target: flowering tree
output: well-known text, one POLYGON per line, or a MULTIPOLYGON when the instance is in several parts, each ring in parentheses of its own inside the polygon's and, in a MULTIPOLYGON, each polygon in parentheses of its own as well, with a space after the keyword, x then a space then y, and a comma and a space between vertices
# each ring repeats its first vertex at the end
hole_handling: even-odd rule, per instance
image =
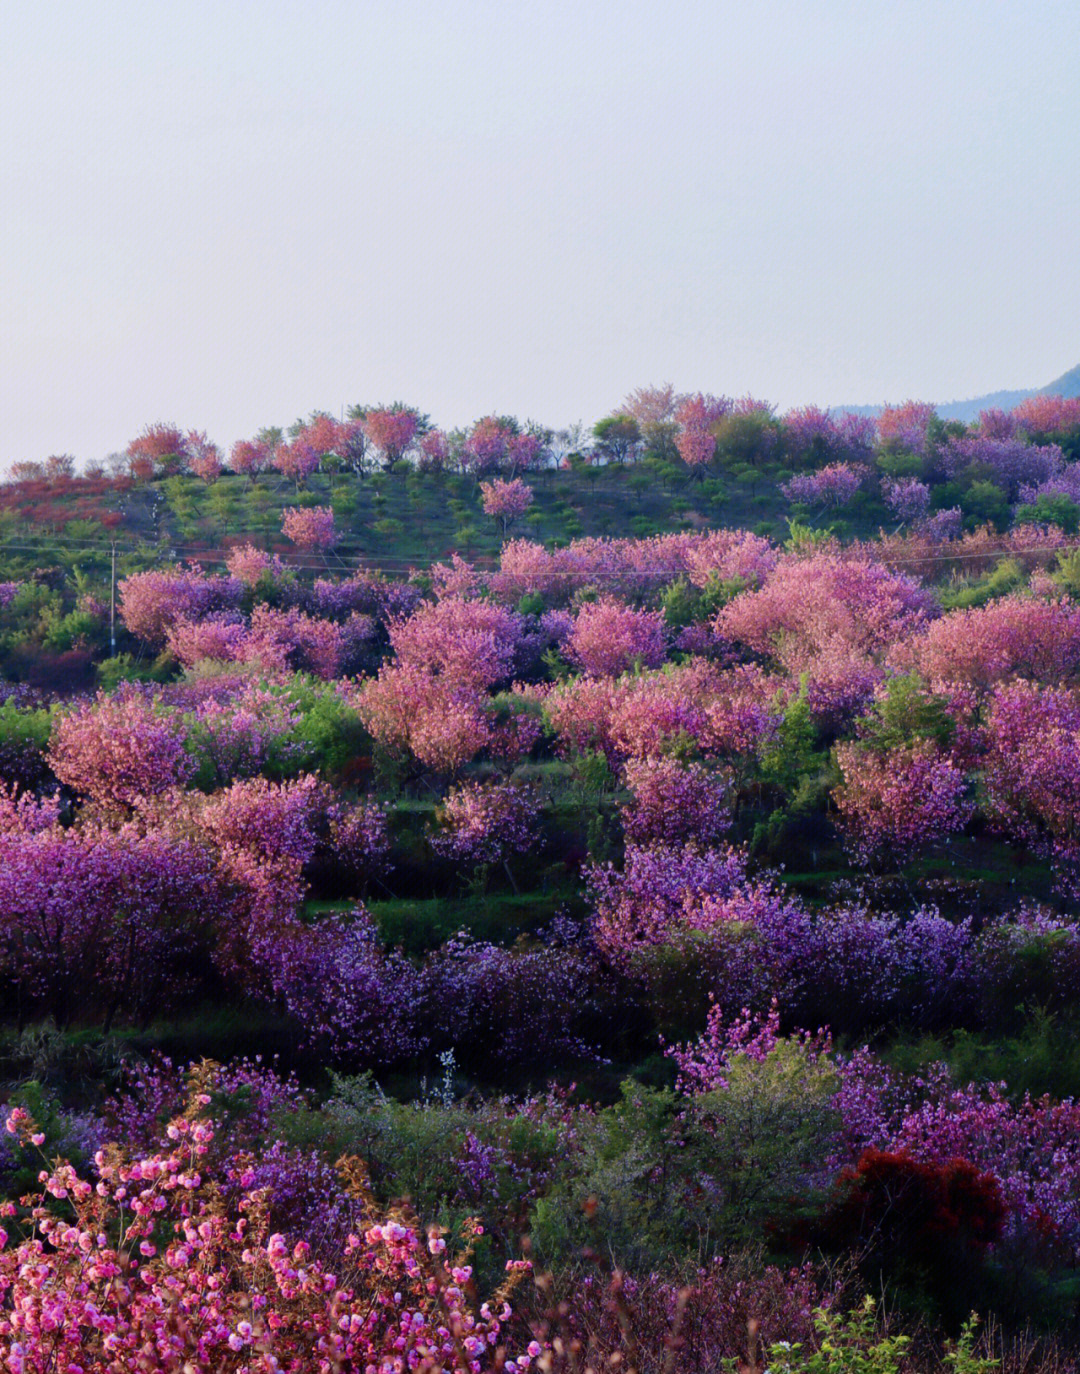
POLYGON ((874 440, 874 421, 868 418, 845 413, 837 417, 812 405, 789 411, 783 418, 781 430, 788 453, 800 465, 817 467, 825 464, 859 460, 868 456, 874 440))
POLYGON ((387 823, 387 814, 385 806, 372 802, 361 802, 351 805, 338 802, 332 805, 328 813, 330 820, 330 842, 335 856, 352 873, 366 881, 383 876, 390 868, 389 855, 391 844, 387 823))
POLYGON ((627 844, 623 869, 592 864, 585 872, 595 912, 594 937, 604 955, 618 965, 627 963, 639 947, 666 943, 685 929, 707 930, 715 926, 745 919, 759 906, 776 900, 767 885, 748 883, 745 854, 731 847, 703 851, 693 843, 681 846, 627 844))
POLYGON ((1074 864, 1080 853, 1080 707, 1071 691, 1042 687, 1023 681, 998 687, 992 700, 988 720, 988 750, 983 775, 987 811, 993 820, 1016 839, 1052 849, 1056 854, 1074 864))
POLYGON ((389 469, 404 456, 415 439, 419 426, 419 415, 415 411, 403 408, 377 408, 368 410, 363 420, 363 430, 368 441, 382 453, 384 469, 389 469))
POLYGON ((781 486, 781 493, 790 500, 825 507, 838 507, 849 503, 858 492, 867 474, 865 467, 838 462, 829 464, 812 473, 797 475, 781 486))
POLYGON ((1044 682, 1058 682, 1072 677, 1080 668, 1080 610, 1068 601, 1045 601, 1028 596, 1012 595, 999 598, 986 606, 952 611, 926 627, 924 632, 894 646, 889 653, 890 663, 903 670, 914 670, 931 683, 963 683, 982 689, 1015 675, 1044 682))
MULTIPOLYGON (((264 1196, 246 1189, 231 1207, 221 1203, 225 1180, 207 1165, 215 1130, 208 1113, 214 1087, 213 1068, 193 1076, 190 1109, 170 1123, 158 1150, 135 1158, 114 1147, 97 1153, 97 1183, 82 1178, 69 1163, 44 1161, 40 1192, 27 1200, 27 1231, 15 1244, 0 1251, 0 1278, 8 1296, 10 1317, 0 1326, 0 1352, 7 1367, 25 1374, 134 1367, 150 1352, 180 1366, 240 1374, 260 1368, 315 1374, 323 1370, 424 1366, 469 1374, 492 1368, 501 1325, 509 1318, 509 1283, 479 1315, 470 1309, 466 1295, 473 1270, 466 1260, 446 1261, 446 1243, 435 1230, 426 1238, 405 1217, 379 1217, 357 1200, 360 1224, 344 1245, 333 1273, 311 1255, 311 1245, 268 1230, 264 1196)), ((18 1110, 8 1115, 8 1131, 27 1150, 36 1150, 45 1139, 28 1113, 18 1110)), ((532 1366, 533 1346, 509 1366, 523 1372, 532 1366)), ((523 1262, 511 1266, 510 1280, 528 1270, 523 1262)), ((362 1180, 361 1163, 342 1165, 362 1180)))
POLYGON ((221 453, 217 445, 211 442, 204 432, 191 430, 186 436, 185 445, 188 456, 188 465, 192 473, 209 485, 217 481, 221 475, 223 467, 221 453))
POLYGON ((663 618, 659 613, 636 610, 612 598, 605 597, 598 601, 584 604, 579 611, 572 631, 565 642, 564 651, 568 659, 591 676, 617 676, 638 662, 645 667, 656 667, 666 658, 666 639, 663 618))
POLYGON ((298 491, 318 469, 320 464, 320 454, 306 442, 303 437, 298 437, 290 443, 280 443, 275 447, 271 456, 270 463, 283 477, 294 482, 298 491))
POLYGON ((927 740, 912 745, 879 752, 848 743, 838 745, 835 752, 844 782, 833 794, 842 819, 847 841, 860 861, 866 862, 884 853, 905 855, 931 841, 944 838, 965 828, 974 810, 967 798, 967 777, 950 756, 927 740))
POLYGON ((760 591, 744 591, 718 613, 716 627, 720 634, 745 643, 757 652, 773 654, 791 673, 812 670, 824 658, 832 654, 863 661, 880 654, 892 643, 912 634, 937 614, 936 600, 912 578, 891 571, 878 563, 845 557, 832 553, 816 553, 805 557, 785 555, 760 591))
POLYGON ((909 400, 900 405, 883 407, 877 421, 877 434, 880 444, 903 448, 917 454, 926 452, 928 427, 937 415, 933 405, 909 400))
POLYGON ((304 668, 326 679, 334 678, 340 670, 345 646, 345 636, 343 627, 329 620, 305 614, 294 607, 283 610, 260 604, 252 613, 249 634, 243 645, 244 661, 261 663, 265 668, 289 669, 304 668))
POLYGON ((1012 414, 1020 428, 1033 437, 1047 437, 1051 435, 1063 435, 1080 429, 1080 397, 1044 396, 1030 397, 1016 406, 1012 414))
POLYGON ((395 620, 389 627, 390 641, 400 664, 441 675, 452 683, 478 690, 490 687, 510 676, 523 631, 522 618, 514 612, 492 602, 447 595, 433 605, 423 605, 407 618, 395 620))
POLYGON ((716 841, 730 827, 731 817, 729 808, 730 780, 722 774, 711 772, 696 764, 685 766, 669 758, 650 757, 628 760, 623 775, 633 800, 622 808, 623 829, 628 841, 640 845, 659 843, 673 845, 693 841, 707 845, 716 841))
POLYGON ((492 724, 476 690, 419 666, 405 663, 384 665, 376 677, 364 680, 356 696, 356 710, 374 739, 393 754, 411 753, 419 762, 440 773, 454 773, 486 747, 492 737, 492 724))
POLYGON ((1057 445, 1040 446, 1027 443, 1023 439, 997 440, 977 436, 951 440, 942 452, 941 461, 946 473, 951 476, 972 466, 988 470, 994 480, 1013 498, 1023 484, 1037 484, 1053 476, 1063 465, 1063 453, 1057 445))
POLYGON ((240 582, 231 577, 208 577, 197 571, 176 569, 154 569, 130 575, 119 582, 119 609, 124 622, 130 632, 154 646, 159 646, 164 642, 169 626, 179 618, 197 619, 213 612, 235 608, 239 604, 242 588, 240 582))
POLYGON ((257 475, 270 465, 271 456, 265 445, 255 441, 237 440, 230 451, 229 465, 233 472, 239 475, 249 477, 253 482, 257 475))
POLYGON ((139 436, 129 442, 126 453, 130 475, 137 480, 145 481, 166 473, 183 471, 187 466, 189 457, 187 443, 181 430, 173 424, 157 423, 146 427, 139 436))
POLYGON ((331 415, 317 411, 300 429, 298 436, 306 445, 318 455, 320 462, 331 456, 340 456, 342 447, 342 427, 331 415))
POLYGON ((536 800, 528 790, 513 784, 491 783, 462 783, 451 791, 439 813, 439 828, 431 837, 431 845, 439 855, 474 865, 483 866, 506 862, 511 855, 527 852, 535 847, 537 841, 539 808, 536 800))
POLYGON ((488 416, 476 421, 465 440, 463 454, 466 469, 478 476, 499 471, 505 466, 510 444, 515 436, 515 429, 502 417, 488 416))
POLYGON ((525 514, 533 502, 533 494, 531 489, 524 481, 517 479, 510 481, 496 480, 481 483, 482 504, 485 513, 500 521, 503 535, 514 520, 525 514))
POLYGON ((333 510, 328 507, 306 507, 298 506, 285 509, 282 518, 282 532, 303 551, 310 552, 326 551, 337 542, 333 510))
POLYGON ((183 748, 183 733, 178 723, 161 713, 139 695, 129 692, 110 697, 100 693, 95 701, 81 705, 57 718, 46 757, 56 777, 76 792, 110 806, 129 807, 140 798, 156 794, 183 783, 193 771, 193 762, 183 748))
MULTIPOLYGON (((319 831, 330 801, 326 788, 314 775, 307 774, 285 783, 272 783, 261 777, 237 781, 201 802, 195 818, 199 833, 214 846, 221 875, 248 895, 251 914, 260 919, 292 917, 307 888, 302 872, 314 853, 319 831)), ((260 933, 258 927, 251 931, 223 932, 226 948, 260 933)))
POLYGON ((1019 422, 1014 413, 1002 411, 998 408, 990 408, 980 412, 975 428, 978 434, 987 439, 999 441, 1014 439, 1020 427, 1019 422))
POLYGON ((732 402, 727 398, 717 398, 699 393, 682 398, 675 411, 675 420, 680 428, 675 442, 680 455, 690 468, 701 468, 711 460, 715 453, 716 441, 713 431, 718 422, 732 409, 732 402))
POLYGON ((625 398, 620 408, 620 413, 631 417, 637 424, 647 447, 661 454, 672 455, 679 422, 675 419, 675 411, 680 399, 676 394, 673 385, 669 383, 659 387, 638 387, 625 398))
POLYGON ((930 488, 924 483, 913 477, 902 477, 891 480, 887 480, 882 483, 882 495, 885 503, 899 520, 909 522, 919 521, 925 516, 929 508, 930 488))
POLYGON ((427 472, 442 472, 449 466, 450 456, 450 447, 447 435, 440 429, 431 429, 423 436, 420 442, 417 463, 419 470, 427 472))
POLYGON ((247 588, 253 588, 265 580, 270 583, 276 582, 284 573, 284 566, 279 558, 259 549, 250 543, 230 548, 226 558, 226 564, 229 574, 247 588))

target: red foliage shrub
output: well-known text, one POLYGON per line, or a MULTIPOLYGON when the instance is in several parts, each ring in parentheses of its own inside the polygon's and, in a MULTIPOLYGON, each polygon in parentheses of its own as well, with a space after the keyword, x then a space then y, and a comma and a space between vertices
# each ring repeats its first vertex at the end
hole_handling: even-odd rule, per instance
POLYGON ((917 1161, 906 1153, 870 1148, 864 1151, 854 1168, 845 1169, 840 1177, 841 1193, 826 1215, 824 1229, 829 1242, 851 1249, 867 1249, 881 1261, 911 1261, 936 1268, 957 1250, 978 1253, 1001 1237, 1007 1211, 997 1180, 962 1157, 936 1163, 917 1161))

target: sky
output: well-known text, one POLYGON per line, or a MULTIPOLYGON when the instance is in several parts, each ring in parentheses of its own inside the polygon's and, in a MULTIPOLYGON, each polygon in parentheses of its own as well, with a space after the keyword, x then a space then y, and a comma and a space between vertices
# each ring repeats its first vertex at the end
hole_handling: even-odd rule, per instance
POLYGON ((0 0, 0 464, 66 452, 85 460, 120 449, 151 421, 204 430, 221 445, 318 410, 405 400, 448 429, 496 411, 559 426, 608 414, 633 387, 670 381, 680 390, 764 397, 780 406, 958 399, 1005 387, 1039 387, 1080 361, 1080 9, 1075 0, 890 0, 889 5, 843 0, 344 0, 174 0, 169 4, 0 0))

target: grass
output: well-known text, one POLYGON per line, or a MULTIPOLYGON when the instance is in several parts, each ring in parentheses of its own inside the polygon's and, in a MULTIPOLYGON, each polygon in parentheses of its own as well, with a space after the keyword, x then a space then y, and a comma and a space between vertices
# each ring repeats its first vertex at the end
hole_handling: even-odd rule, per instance
MULTIPOLYGON (((331 504, 342 540, 325 564, 335 574, 358 561, 404 574, 410 567, 423 568, 456 552, 481 563, 496 560, 503 538, 500 527, 483 513, 477 479, 452 473, 422 475, 410 470, 371 474, 315 475, 301 492, 272 472, 254 482, 228 473, 210 488, 194 477, 174 477, 119 492, 103 492, 90 507, 77 482, 57 485, 32 501, 13 485, 0 492, 0 576, 22 576, 49 556, 53 561, 78 564, 99 579, 107 573, 109 543, 117 538, 123 572, 185 557, 220 560, 223 545, 249 540, 287 554, 292 548, 280 533, 282 510, 294 505, 331 504), (120 521, 113 530, 94 515, 120 521)), ((678 466, 647 461, 637 465, 526 474, 535 501, 528 515, 510 528, 509 535, 555 545, 580 536, 648 536, 692 528, 745 527, 783 539, 791 507, 778 491, 781 469, 766 466, 747 475, 698 478, 678 466)), ((844 514, 850 533, 872 535, 885 518, 884 509, 863 496, 844 514)))
MULTIPOLYGON (((534 933, 550 923, 562 908, 581 900, 574 888, 567 887, 545 892, 532 891, 518 894, 503 891, 457 897, 442 896, 425 899, 369 899, 365 904, 387 946, 399 947, 409 956, 418 957, 436 948, 458 932, 465 931, 476 940, 505 945, 513 944, 520 936, 534 933)), ((304 908, 305 915, 311 917, 352 909, 352 901, 309 901, 304 908)))

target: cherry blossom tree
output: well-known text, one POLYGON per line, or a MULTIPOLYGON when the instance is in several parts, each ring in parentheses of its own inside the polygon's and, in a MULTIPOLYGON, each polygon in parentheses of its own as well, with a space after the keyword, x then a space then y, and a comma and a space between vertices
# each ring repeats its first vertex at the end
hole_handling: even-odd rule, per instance
POLYGON ((270 460, 271 464, 283 477, 294 482, 298 491, 318 469, 320 464, 320 454, 301 436, 288 443, 280 443, 274 449, 270 460))
POLYGON ((844 783, 833 793, 843 824, 847 841, 862 863, 884 853, 905 856, 919 847, 962 830, 970 820, 974 809, 967 797, 967 777, 950 756, 927 740, 882 752, 847 743, 839 744, 835 750, 844 783))
POLYGON ((301 550, 307 552, 323 552, 334 546, 338 538, 334 525, 334 513, 330 507, 297 507, 285 508, 282 519, 282 532, 301 550))
POLYGON ((218 480, 223 470, 222 456, 218 446, 209 440, 204 431, 188 431, 185 441, 185 448, 188 455, 188 467, 193 474, 209 485, 218 480))
POLYGON ((388 470, 405 456, 417 435, 420 419, 416 411, 402 407, 376 408, 368 410, 363 420, 363 430, 368 441, 382 453, 383 468, 388 470))
POLYGON ((567 658, 591 676, 617 676, 636 663, 648 668, 657 667, 666 657, 667 647, 663 616, 656 612, 636 610, 609 596, 595 602, 583 604, 578 613, 573 628, 564 645, 564 652, 567 658))
POLYGON ((76 792, 108 806, 130 807, 140 798, 156 794, 186 782, 195 764, 185 751, 181 726, 135 692, 124 692, 111 697, 104 694, 57 717, 46 756, 56 778, 76 792))
POLYGON ((247 476, 253 482, 258 474, 263 471, 270 465, 271 455, 263 444, 246 440, 239 440, 234 443, 229 455, 229 466, 236 475, 247 476))
POLYGON ((189 457, 185 436, 176 425, 157 423, 148 426, 128 444, 126 453, 130 475, 141 482, 172 472, 183 472, 188 465, 189 457))
POLYGON ((482 504, 485 513, 500 521, 503 535, 514 520, 525 514, 533 502, 533 494, 531 489, 524 481, 517 479, 510 481, 496 480, 481 483, 482 504))
MULTIPOLYGON (((26 1199, 26 1234, 0 1253, 0 1282, 8 1295, 10 1317, 0 1328, 0 1354, 6 1367, 24 1374, 134 1367, 150 1352, 165 1352, 176 1367, 209 1368, 232 1374, 263 1368, 315 1374, 324 1369, 435 1368, 466 1374, 505 1367, 494 1353, 510 1311, 505 1299, 529 1264, 513 1262, 506 1286, 478 1314, 468 1303, 472 1264, 451 1257, 438 1229, 425 1237, 416 1223, 401 1215, 357 1217, 357 1227, 342 1247, 331 1271, 312 1255, 312 1243, 269 1231, 264 1195, 252 1190, 254 1160, 242 1171, 246 1182, 236 1202, 227 1202, 229 1174, 208 1161, 216 1130, 209 1111, 216 1088, 213 1065, 192 1076, 190 1104, 167 1127, 156 1150, 132 1155, 117 1147, 97 1152, 95 1182, 80 1176, 68 1162, 41 1160, 40 1191, 26 1199)), ((29 1152, 37 1152, 45 1137, 25 1109, 15 1109, 7 1119, 8 1132, 29 1152)), ((535 1341, 506 1367, 525 1374, 543 1350, 535 1341)), ((350 1168, 359 1188, 364 1166, 353 1160, 350 1168)))

